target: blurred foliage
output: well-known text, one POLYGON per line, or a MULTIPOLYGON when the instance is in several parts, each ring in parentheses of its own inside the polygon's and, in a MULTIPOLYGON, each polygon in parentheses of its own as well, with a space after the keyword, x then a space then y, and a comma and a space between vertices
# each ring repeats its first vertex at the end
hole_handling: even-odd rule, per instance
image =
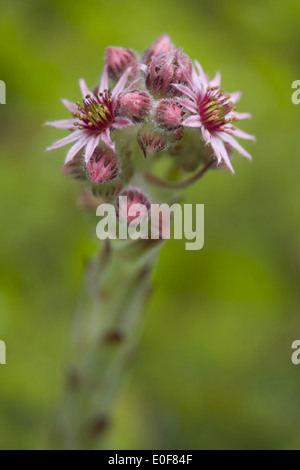
POLYGON ((291 362, 291 342, 300 337, 300 309, 299 286, 300 264, 299 157, 298 144, 300 108, 291 103, 291 82, 300 78, 299 62, 300 42, 300 1, 219 0, 115 1, 72 2, 65 0, 0 0, 0 78, 7 84, 7 104, 0 107, 1 170, 0 203, 2 219, 0 253, 0 338, 7 344, 7 365, 0 368, 0 448, 5 449, 47 448, 47 429, 62 391, 63 375, 70 324, 85 260, 98 247, 95 233, 96 219, 91 222, 76 204, 80 187, 60 174, 65 149, 46 155, 43 149, 59 136, 59 130, 41 128, 44 121, 66 117, 59 97, 78 98, 78 78, 84 76, 91 86, 96 83, 102 67, 106 45, 120 45, 142 51, 161 33, 169 32, 175 44, 200 61, 211 77, 217 69, 222 71, 223 85, 229 92, 240 89, 244 92, 239 110, 253 113, 253 121, 243 123, 243 129, 257 136, 257 145, 245 144, 254 157, 252 164, 238 155, 234 157, 235 176, 223 171, 211 173, 186 192, 186 203, 205 203, 205 248, 198 252, 186 252, 183 241, 170 241, 164 246, 154 278, 156 289, 148 311, 146 330, 127 385, 123 390, 115 411, 115 425, 107 438, 107 447, 114 449, 197 449, 300 448, 299 413, 299 370, 291 362))

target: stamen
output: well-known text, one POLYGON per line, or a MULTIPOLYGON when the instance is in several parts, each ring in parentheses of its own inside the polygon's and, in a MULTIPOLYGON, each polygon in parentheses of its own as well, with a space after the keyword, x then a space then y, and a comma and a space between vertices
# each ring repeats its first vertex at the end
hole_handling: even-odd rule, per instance
POLYGON ((88 129, 91 131, 99 132, 103 132, 106 128, 110 126, 113 121, 114 117, 114 110, 112 105, 111 92, 110 90, 104 90, 104 92, 97 93, 93 95, 87 94, 83 100, 83 105, 77 102, 78 111, 82 112, 73 113, 73 116, 78 118, 81 122, 76 124, 79 129, 88 129))
POLYGON ((226 117, 229 113, 235 111, 236 108, 231 101, 228 100, 230 99, 229 95, 224 95, 224 89, 219 89, 218 85, 213 87, 207 87, 205 96, 199 101, 198 106, 199 110, 199 114, 203 123, 207 130, 211 132, 220 130, 228 133, 232 133, 231 129, 235 130, 234 126, 231 126, 233 122, 237 120, 235 116, 226 117), (231 127, 225 127, 226 125, 231 127))

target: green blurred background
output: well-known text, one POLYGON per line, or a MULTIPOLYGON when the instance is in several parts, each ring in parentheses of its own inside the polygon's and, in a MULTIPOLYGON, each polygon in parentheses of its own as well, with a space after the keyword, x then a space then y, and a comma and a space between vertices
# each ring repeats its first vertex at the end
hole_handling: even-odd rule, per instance
POLYGON ((222 72, 222 84, 228 92, 242 89, 244 93, 238 110, 252 112, 254 120, 243 123, 243 129, 257 136, 257 144, 244 144, 254 157, 252 164, 236 154, 234 161, 236 176, 226 172, 212 172, 186 192, 186 203, 205 203, 205 248, 198 252, 184 251, 184 241, 170 241, 164 246, 154 278, 156 289, 148 310, 148 320, 140 349, 115 408, 115 425, 110 432, 107 446, 114 449, 207 449, 300 448, 299 409, 300 368, 291 363, 291 342, 300 338, 300 291, 299 135, 300 107, 291 103, 291 83, 300 77, 300 1, 177 0, 117 1, 16 0, 0 2, 0 78, 7 84, 7 104, 0 107, 0 152, 1 156, 0 337, 7 344, 7 366, 0 366, 0 449, 34 449, 46 447, 47 426, 62 392, 63 372, 70 324, 85 260, 97 247, 95 228, 76 204, 79 192, 77 184, 60 174, 65 148, 46 155, 43 149, 62 134, 60 130, 41 128, 44 121, 66 117, 59 97, 78 98, 78 78, 84 76, 90 86, 98 80, 106 45, 130 47, 142 52, 159 35, 165 32, 193 58, 197 58, 212 77, 217 69, 222 72))

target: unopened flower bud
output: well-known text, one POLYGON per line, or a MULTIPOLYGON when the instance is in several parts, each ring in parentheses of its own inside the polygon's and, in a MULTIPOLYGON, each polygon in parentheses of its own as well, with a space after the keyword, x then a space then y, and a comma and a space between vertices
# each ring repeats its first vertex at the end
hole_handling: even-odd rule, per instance
MULTIPOLYGON (((192 74, 192 64, 191 60, 187 54, 185 54, 181 48, 175 49, 173 61, 174 65, 174 71, 173 83, 178 84, 188 84, 188 78, 190 78, 192 74)), ((177 93, 176 92, 176 87, 175 89, 175 94, 179 94, 177 93)))
POLYGON ((151 128, 143 128, 137 136, 137 141, 143 152, 145 159, 148 153, 152 155, 166 149, 168 145, 168 141, 167 137, 160 132, 155 130, 151 128))
POLYGON ((176 49, 174 53, 169 52, 160 54, 159 56, 153 56, 150 64, 146 73, 146 77, 145 82, 147 87, 150 92, 159 97, 172 97, 180 94, 174 85, 181 84, 188 84, 188 78, 191 74, 192 69, 192 65, 191 61, 187 55, 183 53, 181 49, 176 49))
POLYGON ((146 74, 145 82, 147 87, 150 92, 156 95, 161 97, 168 96, 171 90, 171 86, 174 73, 172 62, 173 58, 172 54, 168 53, 164 53, 157 57, 153 56, 150 64, 146 74))
POLYGON ((116 205, 116 212, 120 221, 130 223, 138 217, 142 216, 147 216, 149 212, 151 205, 148 199, 145 195, 141 190, 136 188, 133 188, 122 191, 119 195, 116 205))
POLYGON ((178 129, 182 126, 182 122, 184 114, 182 106, 174 99, 169 99, 165 100, 162 100, 159 102, 155 112, 155 120, 159 126, 169 131, 173 131, 178 129))
POLYGON ((108 72, 109 76, 113 79, 118 79, 125 71, 128 67, 136 65, 138 64, 137 58, 134 52, 129 49, 127 49, 120 47, 107 47, 106 52, 106 63, 108 67, 108 72))
POLYGON ((87 164, 86 168, 87 174, 92 183, 96 184, 101 183, 105 183, 113 179, 118 175, 119 169, 119 162, 118 158, 116 154, 111 148, 106 148, 102 147, 96 149, 90 160, 87 164))
POLYGON ((157 56, 162 53, 167 52, 173 52, 174 50, 174 46, 168 34, 163 34, 147 49, 142 58, 142 62, 147 65, 149 65, 151 61, 152 56, 157 56))
POLYGON ((132 91, 122 93, 118 100, 117 108, 116 112, 121 115, 129 118, 136 122, 139 122, 146 118, 150 111, 152 107, 152 100, 148 93, 138 90, 130 90, 132 91))

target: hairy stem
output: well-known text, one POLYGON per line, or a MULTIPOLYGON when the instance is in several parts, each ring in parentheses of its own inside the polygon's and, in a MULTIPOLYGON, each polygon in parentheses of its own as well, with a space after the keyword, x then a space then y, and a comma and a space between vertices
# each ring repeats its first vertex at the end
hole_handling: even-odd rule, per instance
POLYGON ((125 245, 119 249, 106 243, 98 257, 87 266, 85 288, 75 316, 71 341, 71 366, 68 367, 66 396, 60 415, 60 439, 63 443, 63 448, 72 449, 92 449, 101 448, 101 442, 110 423, 113 405, 128 363, 134 355, 142 330, 146 301, 151 291, 151 275, 156 259, 153 252, 157 253, 161 243, 151 244, 140 241, 125 245), (132 255, 135 250, 138 256, 132 255))
POLYGON ((176 190, 183 189, 189 186, 197 181, 211 168, 215 165, 215 161, 216 160, 212 159, 207 162, 205 166, 191 177, 186 180, 178 182, 172 183, 161 179, 149 172, 144 173, 144 177, 149 183, 159 187, 172 190, 176 190))

